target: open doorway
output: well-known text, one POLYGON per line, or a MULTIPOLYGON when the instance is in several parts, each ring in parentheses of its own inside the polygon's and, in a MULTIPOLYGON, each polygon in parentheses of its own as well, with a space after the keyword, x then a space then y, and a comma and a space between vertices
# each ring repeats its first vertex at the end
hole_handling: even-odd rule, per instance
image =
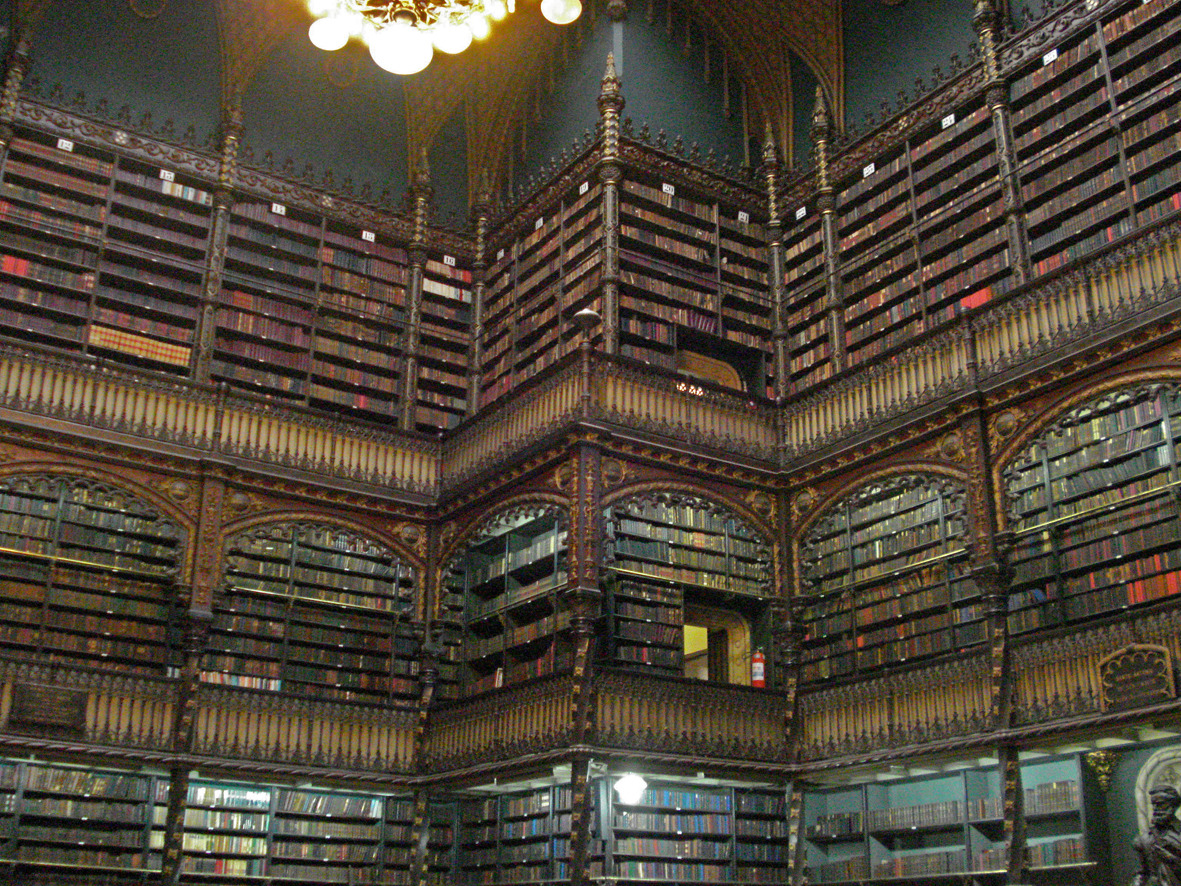
POLYGON ((702 606, 686 605, 684 615, 684 636, 683 675, 694 679, 750 685, 751 634, 749 623, 740 615, 734 612, 702 606))

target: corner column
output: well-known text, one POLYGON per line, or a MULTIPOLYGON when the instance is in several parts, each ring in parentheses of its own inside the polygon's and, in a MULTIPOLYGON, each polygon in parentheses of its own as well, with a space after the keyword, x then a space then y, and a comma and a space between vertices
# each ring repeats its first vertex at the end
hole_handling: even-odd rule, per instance
POLYGON ((766 129, 762 165, 767 194, 768 218, 766 233, 767 242, 769 295, 774 312, 773 324, 774 398, 781 405, 789 393, 790 373, 787 322, 788 307, 786 303, 784 281, 785 265, 781 208, 779 198, 779 165, 771 128, 769 124, 766 129))
POLYGON ((412 431, 416 425, 416 411, 424 271, 426 259, 426 231, 432 193, 428 159, 424 148, 415 171, 411 193, 413 204, 413 233, 408 251, 409 269, 409 284, 407 296, 407 322, 399 419, 399 428, 412 431))
POLYGON ((619 138, 621 113, 625 104, 621 91, 621 82, 616 73, 613 53, 609 53, 598 102, 602 143, 601 154, 597 172, 603 187, 603 217, 601 250, 602 256, 601 312, 603 325, 603 348, 606 353, 614 355, 619 353, 619 291, 620 271, 619 248, 619 187, 623 174, 619 158, 619 138))
POLYGON ((839 242, 836 231, 835 210, 835 189, 830 179, 830 154, 833 135, 833 126, 823 89, 818 85, 811 131, 817 157, 817 207, 821 217, 825 271, 826 298, 825 304, 833 370, 838 373, 847 367, 847 356, 845 340, 843 287, 839 270, 839 242))
POLYGON ((483 355, 484 321, 484 307, 487 285, 486 277, 487 267, 487 238, 490 216, 488 179, 486 173, 482 175, 480 191, 472 211, 475 224, 475 253, 473 267, 472 319, 467 386, 467 399, 466 414, 470 416, 478 412, 480 403, 483 355))

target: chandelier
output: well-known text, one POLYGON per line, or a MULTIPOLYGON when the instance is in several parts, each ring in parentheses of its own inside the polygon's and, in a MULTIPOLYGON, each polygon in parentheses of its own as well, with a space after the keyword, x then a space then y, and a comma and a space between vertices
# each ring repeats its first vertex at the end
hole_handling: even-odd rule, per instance
MULTIPOLYGON (((309 29, 309 38, 314 45, 325 51, 339 50, 354 38, 367 45, 374 62, 383 69, 402 75, 417 73, 430 64, 435 49, 452 54, 462 52, 475 40, 485 39, 491 31, 491 23, 502 19, 515 10, 515 0, 308 0, 308 7, 315 19, 309 29)), ((581 0, 541 0, 540 9, 544 17, 552 23, 562 25, 575 21, 581 14, 581 0)))

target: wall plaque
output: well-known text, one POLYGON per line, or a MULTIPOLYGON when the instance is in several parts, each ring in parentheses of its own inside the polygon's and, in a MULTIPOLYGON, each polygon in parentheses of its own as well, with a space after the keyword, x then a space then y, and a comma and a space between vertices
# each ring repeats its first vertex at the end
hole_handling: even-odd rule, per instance
POLYGON ((1121 710, 1146 706, 1171 700, 1176 697, 1174 674, 1170 654, 1165 646, 1147 644, 1132 644, 1103 658, 1098 665, 1103 709, 1108 710, 1121 710))
POLYGON ((85 736, 87 692, 42 684, 15 683, 13 689, 12 703, 8 724, 11 730, 27 734, 34 734, 46 737, 81 738, 85 736))

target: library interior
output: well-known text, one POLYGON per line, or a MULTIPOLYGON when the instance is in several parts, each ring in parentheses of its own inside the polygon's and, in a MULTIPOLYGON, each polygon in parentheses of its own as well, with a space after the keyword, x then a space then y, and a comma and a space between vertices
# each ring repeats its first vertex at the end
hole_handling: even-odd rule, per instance
POLYGON ((975 886, 1177 883, 1167 849, 1181 842, 1168 787, 1181 785, 1181 3, 1164 0, 583 0, 581 12, 568 0, 0 0, 0 882, 33 886, 683 884, 975 886), (433 14, 476 16, 487 37, 405 76, 382 69, 374 15, 412 32, 433 14), (333 52, 308 42, 315 15, 349 15, 357 35, 333 52))

